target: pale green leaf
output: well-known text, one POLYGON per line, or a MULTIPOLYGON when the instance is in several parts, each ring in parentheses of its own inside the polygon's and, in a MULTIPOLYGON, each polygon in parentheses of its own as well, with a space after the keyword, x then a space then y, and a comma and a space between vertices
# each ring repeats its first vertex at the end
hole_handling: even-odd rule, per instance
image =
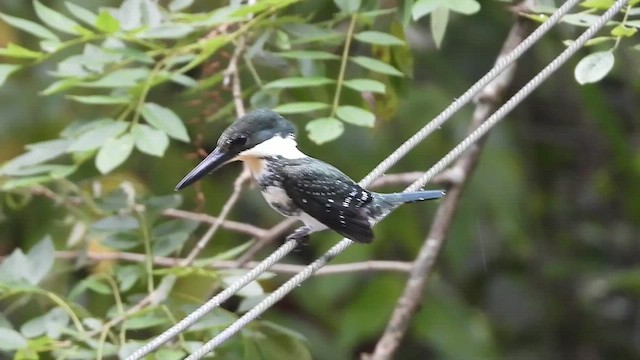
POLYGON ((479 3, 475 0, 448 0, 443 2, 443 5, 447 7, 452 11, 466 15, 470 15, 475 13, 479 11, 481 7, 479 3))
POLYGON ((117 31, 120 29, 120 25, 117 19, 112 16, 107 10, 101 10, 97 18, 95 24, 96 28, 106 33, 112 33, 117 31))
POLYGON ((344 126, 342 122, 334 118, 320 118, 309 122, 305 127, 309 134, 309 138, 313 141, 319 144, 325 143, 333 140, 339 137, 344 131, 344 126))
POLYGON ((345 86, 357 91, 362 92, 385 93, 385 88, 386 88, 385 84, 381 82, 376 80, 366 79, 352 79, 344 81, 345 86))
POLYGON ((315 111, 328 108, 330 106, 324 103, 318 102, 295 102, 291 103, 280 105, 272 109, 274 111, 283 114, 303 113, 308 112, 315 111))
POLYGON ((126 134, 118 138, 108 138, 98 152, 95 163, 98 170, 103 174, 108 173, 126 161, 133 149, 134 143, 133 138, 130 134, 126 134))
POLYGON ((334 82, 335 80, 324 77, 292 77, 288 78, 276 80, 265 85, 264 88, 268 89, 283 88, 289 88, 308 87, 319 86, 329 84, 334 82))
POLYGON ((341 106, 336 109, 336 113, 337 117, 348 123, 359 126, 373 127, 375 124, 375 115, 369 111, 363 109, 355 106, 345 105, 346 106, 341 106))
POLYGON ((18 45, 17 44, 9 43, 6 48, 0 48, 0 56, 19 58, 35 59, 39 58, 44 55, 42 52, 34 51, 31 50, 18 45))
POLYGON ((9 351, 13 351, 25 348, 28 346, 27 340, 18 332, 12 329, 8 328, 0 327, 0 350, 9 351))
POLYGON ((144 124, 138 124, 133 127, 132 132, 134 139, 136 148, 142 152, 151 155, 160 157, 163 156, 169 144, 169 138, 164 132, 150 127, 144 124))
POLYGON ((2 86, 7 79, 9 75, 21 68, 20 67, 19 65, 7 64, 0 64, 0 86, 2 86))
POLYGON ((578 83, 582 84, 582 85, 596 82, 602 79, 610 72, 614 65, 615 60, 612 50, 595 52, 586 56, 580 60, 575 69, 574 75, 578 83))
POLYGON ((91 82, 83 83, 83 86, 92 87, 117 88, 118 87, 131 87, 139 85, 140 81, 146 78, 149 74, 149 69, 145 68, 126 68, 114 71, 95 81, 91 82))
POLYGON ((440 48, 445 34, 448 22, 449 16, 449 9, 445 7, 437 7, 433 12, 430 18, 430 24, 432 36, 435 44, 437 48, 440 48))
POLYGON ((196 29, 194 27, 184 24, 166 24, 158 26, 149 29, 137 35, 138 38, 147 39, 179 39, 184 37, 194 31, 196 29))
POLYGON ((276 54, 276 55, 287 58, 300 59, 325 60, 339 60, 341 56, 338 56, 329 52, 324 51, 310 50, 293 50, 291 51, 281 52, 276 54))
POLYGON ((352 14, 356 12, 360 9, 361 5, 361 0, 334 0, 334 2, 341 11, 347 14, 352 14))
POLYGON ((8 24, 14 27, 29 33, 39 38, 51 40, 59 42, 59 38, 52 32, 48 29, 41 25, 31 21, 16 17, 0 13, 0 17, 8 24))
POLYGON ((41 21, 52 28, 65 33, 77 35, 89 32, 89 30, 85 29, 73 20, 62 14, 44 5, 38 1, 34 0, 33 2, 36 14, 41 21))
POLYGON ((126 122, 109 119, 100 119, 86 125, 86 130, 83 132, 72 142, 67 151, 70 152, 83 152, 97 149, 103 146, 108 139, 115 138, 124 133, 128 126, 126 122))
POLYGON ((185 142, 189 142, 189 137, 185 126, 182 120, 171 110, 154 103, 145 103, 141 112, 146 121, 155 128, 164 132, 170 137, 185 142))
POLYGON ((67 79, 58 80, 52 83, 39 93, 45 95, 49 95, 53 94, 75 87, 82 82, 77 78, 65 78, 67 79))
POLYGON ((39 284, 50 272, 54 264, 55 250, 50 236, 45 236, 45 238, 32 247, 26 255, 31 264, 31 269, 28 274, 23 274, 26 279, 33 285, 39 284))
POLYGON ((429 14, 434 11, 437 7, 441 6, 442 2, 447 0, 417 0, 413 5, 411 12, 413 20, 416 21, 421 18, 429 14))
POLYGON ((386 46, 403 45, 406 43, 401 39, 395 36, 387 33, 376 31, 364 31, 359 33, 354 36, 355 39, 362 42, 386 46))
POLYGON ((99 95, 79 96, 69 95, 68 98, 81 103, 88 104, 106 105, 121 104, 127 104, 132 100, 128 97, 124 96, 115 96, 99 95))
POLYGON ((389 75, 402 77, 404 74, 394 67, 382 61, 369 57, 361 56, 351 57, 351 61, 369 70, 380 73, 389 75))
POLYGON ((98 16, 92 12, 80 6, 66 0, 65 5, 71 14, 80 20, 88 25, 92 26, 96 26, 98 16))
POLYGON ((173 12, 177 11, 182 10, 191 6, 192 5, 194 0, 171 0, 171 1, 168 6, 169 10, 173 12))

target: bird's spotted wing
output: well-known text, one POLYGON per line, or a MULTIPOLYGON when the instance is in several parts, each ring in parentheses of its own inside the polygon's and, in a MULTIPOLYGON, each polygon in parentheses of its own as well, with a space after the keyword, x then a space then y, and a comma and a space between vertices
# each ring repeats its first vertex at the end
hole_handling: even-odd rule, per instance
POLYGON ((368 220, 368 212, 365 205, 372 201, 372 194, 355 183, 344 174, 334 167, 318 160, 310 158, 299 164, 291 164, 287 166, 287 176, 283 180, 284 189, 295 204, 309 215, 343 236, 361 243, 370 243, 373 239, 373 233, 368 220))

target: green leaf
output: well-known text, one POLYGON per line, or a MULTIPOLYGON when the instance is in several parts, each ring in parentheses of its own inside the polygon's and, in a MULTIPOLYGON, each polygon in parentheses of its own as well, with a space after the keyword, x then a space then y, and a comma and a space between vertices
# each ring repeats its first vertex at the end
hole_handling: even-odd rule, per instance
POLYGON ((163 316, 156 315, 152 313, 146 313, 145 315, 133 317, 125 321, 123 326, 125 326, 127 330, 135 330, 148 328, 168 323, 169 319, 163 316))
POLYGON ((347 87, 360 92, 369 92, 385 94, 385 84, 381 82, 376 80, 364 79, 352 79, 350 80, 346 80, 343 84, 347 87))
POLYGON ((138 124, 133 127, 132 132, 134 139, 136 148, 142 152, 151 155, 161 157, 163 156, 169 144, 169 138, 164 132, 150 127, 144 124, 138 124))
POLYGON ((95 25, 97 29, 102 31, 106 33, 112 33, 117 31, 120 29, 120 25, 117 19, 112 16, 107 10, 101 10, 96 20, 95 25))
POLYGON ((168 6, 169 10, 173 12, 177 11, 182 10, 191 6, 192 5, 194 0, 172 0, 169 4, 168 6))
POLYGON ((580 60, 575 69, 574 75, 578 83, 583 84, 594 83, 602 79, 610 72, 614 65, 615 60, 612 50, 595 52, 586 56, 580 60))
POLYGON ((334 0, 334 2, 341 11, 347 14, 352 14, 358 11, 361 6, 361 0, 334 0))
POLYGON ((52 83, 39 93, 45 95, 49 95, 57 93, 75 87, 81 83, 81 79, 77 78, 68 78, 59 80, 52 83))
POLYGON ((132 101, 129 97, 123 96, 115 96, 99 95, 81 96, 77 96, 71 95, 66 97, 68 98, 81 103, 88 104, 104 105, 123 104, 127 104, 132 101))
POLYGON ((0 17, 8 24, 16 28, 20 29, 33 35, 40 38, 45 39, 51 40, 59 42, 59 38, 52 32, 43 26, 31 21, 16 17, 11 16, 1 13, 0 12, 0 17))
POLYGON ((334 118, 320 118, 309 122, 305 127, 309 134, 309 138, 313 141, 319 144, 325 143, 333 140, 339 137, 344 131, 344 126, 342 122, 334 118))
POLYGON ((8 328, 0 327, 0 350, 9 351, 14 351, 20 349, 26 348, 28 345, 27 340, 18 332, 12 329, 8 328))
POLYGON ((628 27, 622 24, 620 24, 612 29, 611 31, 611 35, 617 37, 632 37, 638 30, 634 27, 628 27))
POLYGON ((36 51, 31 50, 18 45, 17 44, 9 43, 6 48, 0 48, 0 56, 4 56, 8 57, 19 58, 35 59, 39 58, 44 55, 44 53, 36 51))
POLYGON ((90 33, 89 31, 78 24, 78 23, 62 14, 42 4, 38 1, 34 0, 33 2, 36 14, 41 21, 51 27, 65 33, 77 35, 82 34, 90 33))
POLYGON ((276 55, 286 58, 301 59, 324 60, 339 60, 341 56, 338 56, 329 52, 322 51, 308 50, 293 50, 284 52, 276 53, 276 55))
POLYGON ((264 89, 290 88, 307 87, 320 86, 336 82, 334 80, 324 77, 292 77, 290 78, 276 80, 265 85, 264 89))
POLYGON ((610 8, 614 3, 614 0, 585 0, 580 3, 580 6, 588 8, 602 10, 606 10, 610 8))
POLYGON ((411 12, 413 20, 416 21, 421 18, 431 13, 437 8, 442 5, 443 0, 417 0, 413 5, 411 12))
POLYGON ((475 13, 479 11, 481 7, 479 3, 475 0, 448 0, 443 2, 443 5, 447 7, 452 11, 466 15, 470 15, 475 13))
POLYGON ((65 5, 71 14, 86 24, 92 26, 96 26, 98 16, 92 12, 80 6, 66 0, 65 5))
POLYGON ((149 74, 149 69, 145 68, 126 68, 114 71, 95 81, 91 82, 83 83, 83 86, 92 87, 110 88, 127 87, 132 87, 138 85, 142 79, 146 79, 149 74))
POLYGON ((354 106, 344 105, 346 106, 341 106, 336 109, 336 113, 337 117, 348 123, 359 126, 373 127, 375 124, 375 115, 368 111, 358 107, 354 106))
POLYGON ((433 12, 430 18, 430 23, 432 36, 435 44, 437 48, 440 48, 445 34, 448 22, 449 16, 449 9, 445 7, 437 7, 433 12))
POLYGON ((154 103, 145 103, 142 109, 141 113, 147 122, 155 128, 164 132, 170 137, 185 142, 189 142, 190 140, 185 126, 182 120, 171 110, 154 103))
POLYGON ((0 86, 2 86, 7 79, 9 75, 21 68, 20 67, 19 65, 7 64, 0 64, 0 86))
POLYGON ((194 31, 195 27, 184 24, 165 24, 163 25, 157 26, 149 29, 137 35, 138 38, 147 39, 180 39, 186 36, 194 31))
POLYGON ((130 134, 126 134, 118 138, 108 138, 98 152, 95 162, 97 169, 103 174, 108 173, 126 161, 126 160, 131 154, 134 144, 133 138, 130 134))
POLYGON ((94 150, 103 146, 108 139, 115 138, 124 133, 128 126, 128 123, 121 121, 117 121, 110 119, 102 119, 96 120, 86 126, 86 130, 79 135, 71 144, 68 148, 67 152, 81 152, 94 150))
POLYGON ((374 31, 364 31, 359 33, 354 36, 355 39, 362 42, 385 46, 405 45, 404 41, 390 34, 382 32, 374 31))
POLYGON ((45 238, 32 247, 26 255, 30 262, 31 268, 28 274, 24 274, 24 277, 33 285, 39 284, 50 272, 54 263, 55 250, 50 236, 45 236, 45 238))
POLYGON ((28 152, 17 157, 4 164, 0 170, 0 174, 10 174, 16 171, 36 165, 41 164, 45 162, 56 158, 66 153, 66 151, 70 143, 69 139, 57 139, 48 141, 27 145, 28 152))
POLYGON ((369 57, 361 56, 351 57, 351 61, 369 70, 380 73, 389 75, 402 77, 404 74, 394 67, 382 61, 369 57))
POLYGON ((272 109, 274 111, 283 114, 289 114, 310 112, 328 108, 329 106, 328 104, 317 102, 294 102, 278 106, 272 109))
POLYGON ((140 226, 139 221, 135 217, 128 215, 114 215, 99 220, 92 225, 91 229, 96 231, 103 232, 111 233, 118 232, 123 232, 131 230, 137 230, 140 226))

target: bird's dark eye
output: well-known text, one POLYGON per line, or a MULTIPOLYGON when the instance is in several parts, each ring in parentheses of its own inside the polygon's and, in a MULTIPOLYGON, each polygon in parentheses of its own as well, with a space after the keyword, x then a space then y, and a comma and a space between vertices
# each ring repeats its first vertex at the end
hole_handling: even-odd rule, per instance
POLYGON ((247 137, 243 135, 240 135, 231 140, 230 143, 231 146, 241 146, 245 145, 247 141, 247 137))

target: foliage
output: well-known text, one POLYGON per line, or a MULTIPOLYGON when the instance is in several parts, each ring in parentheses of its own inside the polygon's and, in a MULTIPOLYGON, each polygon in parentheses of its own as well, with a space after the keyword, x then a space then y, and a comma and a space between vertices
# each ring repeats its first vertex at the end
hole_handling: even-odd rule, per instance
MULTIPOLYGON (((304 123, 307 138, 319 145, 335 140, 337 150, 322 149, 356 173, 365 171, 425 120, 463 90, 451 84, 471 84, 469 74, 451 70, 451 53, 429 52, 429 77, 439 78, 441 86, 425 85, 424 70, 412 63, 426 57, 413 42, 426 42, 446 51, 445 35, 456 41, 483 11, 497 5, 473 0, 419 0, 400 3, 398 8, 382 8, 384 2, 343 0, 325 1, 270 0, 217 2, 126 0, 116 5, 104 0, 98 8, 80 1, 33 1, 24 6, 35 18, 2 8, 0 20, 14 35, 0 51, 0 90, 18 88, 18 83, 34 81, 40 88, 21 89, 19 94, 30 102, 51 101, 68 110, 55 113, 55 130, 42 121, 32 128, 43 128, 43 135, 31 136, 25 152, 4 163, 0 169, 3 200, 0 217, 32 219, 10 222, 18 239, 0 265, 0 301, 5 309, 0 315, 0 352, 18 359, 53 358, 122 358, 194 309, 213 292, 233 282, 243 271, 208 266, 214 262, 237 259, 253 242, 237 243, 241 235, 217 234, 214 242, 195 263, 182 263, 204 231, 202 220, 192 212, 191 218, 169 217, 166 212, 183 206, 180 195, 164 195, 194 160, 183 161, 188 148, 204 152, 216 133, 206 143, 200 136, 208 125, 221 129, 221 118, 233 119, 233 94, 229 94, 230 64, 238 48, 241 53, 236 66, 244 85, 239 96, 253 107, 269 107, 304 123), (371 155, 372 163, 346 155, 343 145, 371 155), (363 141, 371 128, 377 131, 376 143, 363 141), (194 116, 203 99, 214 104, 194 116), (416 29, 429 36, 410 41, 416 29)), ((448 282, 472 283, 481 271, 468 254, 478 254, 468 229, 478 229, 477 212, 487 217, 487 232, 510 238, 507 260, 489 254, 489 261, 526 261, 532 257, 524 221, 492 224, 490 216, 512 216, 517 199, 540 207, 540 197, 512 184, 521 182, 518 156, 511 149, 491 156, 497 159, 472 187, 470 205, 462 209, 453 244, 445 250, 445 278, 434 281, 424 310, 417 317, 405 354, 426 348, 444 359, 476 357, 491 359, 519 348, 527 324, 541 325, 525 314, 542 312, 536 295, 521 270, 502 276, 487 273, 487 311, 475 297, 463 298, 476 288, 456 291, 448 282), (512 322, 491 318, 501 288, 516 289, 512 322), (502 185, 501 197, 489 196, 502 185), (516 328, 516 335, 502 334, 516 328)), ((295 293, 285 309, 250 325, 215 354, 219 358, 278 359, 348 358, 379 334, 398 295, 404 277, 321 278, 305 284, 305 291, 295 293), (328 344, 336 353, 325 355, 328 344)), ((600 81, 614 69, 615 59, 637 35, 638 2, 633 0, 619 21, 607 24, 607 35, 592 39, 587 55, 575 66, 575 78, 581 85, 600 81)), ((181 358, 208 340, 272 290, 274 279, 270 273, 245 287, 231 306, 214 311, 155 356, 159 359, 181 358)), ((637 291, 637 271, 619 270, 599 276, 588 274, 584 292, 595 298, 618 291, 637 291)), ((416 242, 381 242, 343 256, 351 260, 389 256, 413 258, 416 242)), ((425 215, 416 211, 379 230, 379 238, 417 239, 425 215)), ((583 9, 562 19, 573 28, 587 27, 612 1, 583 1, 583 9)), ((223 175, 204 202, 203 192, 184 206, 206 211, 219 210, 230 181, 223 175)), ((274 223, 270 215, 257 215, 252 197, 236 216, 254 225, 274 223)), ((521 16, 543 21, 552 8, 547 6, 521 16)), ((450 145, 443 134, 428 145, 440 151, 450 145)), ((424 153, 408 160, 413 170, 425 167, 424 153)), ((620 170, 627 179, 637 179, 634 166, 620 170)), ((621 137, 614 125, 608 124, 608 140, 621 137)), ((614 186, 606 175, 596 178, 602 188, 614 186)), ((301 261, 322 245, 301 250, 301 261)), ((475 59, 466 59, 469 68, 479 69, 475 59)), ((501 3, 498 19, 509 18, 501 3)), ((496 26, 497 20, 482 24, 482 29, 496 26)), ((530 210, 537 222, 543 210, 530 210)), ((461 127, 446 133, 459 136, 461 127)), ((52 114, 45 106, 37 111, 52 114)))

